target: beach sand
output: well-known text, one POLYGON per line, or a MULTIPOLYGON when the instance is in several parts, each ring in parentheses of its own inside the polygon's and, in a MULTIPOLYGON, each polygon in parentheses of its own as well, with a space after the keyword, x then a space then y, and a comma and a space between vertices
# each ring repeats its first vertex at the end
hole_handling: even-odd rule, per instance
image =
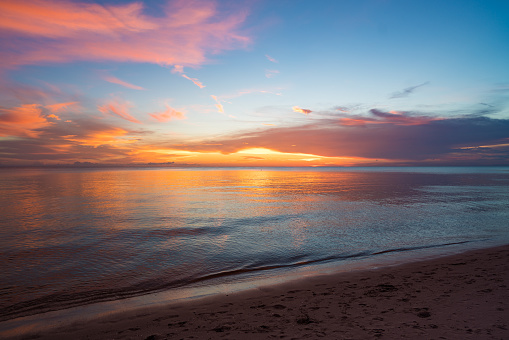
POLYGON ((47 339, 297 339, 509 339, 509 245, 501 247, 477 250, 445 257, 378 269, 316 277, 241 293, 225 295, 147 310, 120 314, 33 335, 29 338, 47 339))

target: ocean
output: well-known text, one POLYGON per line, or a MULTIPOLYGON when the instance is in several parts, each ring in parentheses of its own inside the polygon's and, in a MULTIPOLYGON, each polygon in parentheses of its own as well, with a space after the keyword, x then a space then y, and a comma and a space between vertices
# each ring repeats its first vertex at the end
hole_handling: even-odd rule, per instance
POLYGON ((0 303, 0 330, 44 319, 48 312, 64 314, 71 310, 78 314, 93 306, 104 306, 93 311, 118 308, 119 301, 128 301, 122 307, 166 301, 252 287, 258 282, 268 283, 335 270, 380 266, 392 261, 403 261, 450 252, 509 243, 509 167, 430 167, 417 168, 216 168, 6 169, 0 169, 0 252, 1 260, 0 303))

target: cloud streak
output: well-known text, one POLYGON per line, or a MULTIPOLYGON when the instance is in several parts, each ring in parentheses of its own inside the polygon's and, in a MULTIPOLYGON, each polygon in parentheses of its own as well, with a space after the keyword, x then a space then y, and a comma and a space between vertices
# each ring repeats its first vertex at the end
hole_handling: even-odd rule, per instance
POLYGON ((409 115, 408 112, 402 112, 394 111, 386 112, 376 109, 369 110, 370 116, 359 116, 361 115, 344 117, 339 119, 340 124, 344 126, 364 126, 374 124, 383 124, 406 125, 419 125, 426 124, 432 121, 443 119, 438 117, 425 116, 421 115, 409 115))
POLYGON ((272 78, 281 72, 278 71, 278 70, 265 70, 265 77, 268 78, 272 78))
POLYGON ((428 82, 424 82, 424 83, 414 86, 408 87, 404 89, 401 91, 393 93, 389 98, 392 99, 399 98, 403 98, 408 96, 414 92, 417 89, 430 83, 428 82))
POLYGON ((172 71, 172 73, 177 73, 181 75, 182 77, 191 81, 196 85, 201 88, 207 87, 201 83, 197 78, 192 78, 188 76, 184 73, 184 67, 181 65, 175 65, 172 71))
POLYGON ((140 90, 144 90, 144 88, 127 82, 121 80, 115 77, 111 76, 105 76, 103 79, 108 82, 120 85, 131 89, 140 90))
POLYGON ((200 88, 204 88, 206 86, 204 85, 196 78, 192 78, 184 74, 182 74, 182 78, 183 77, 191 81, 200 88))
POLYGON ((128 113, 128 111, 131 106, 129 103, 124 102, 122 103, 117 101, 113 101, 111 102, 106 104, 98 107, 99 111, 105 114, 115 115, 121 118, 134 123, 140 123, 142 122, 138 120, 128 113))
POLYGON ((70 102, 58 103, 44 106, 52 112, 57 113, 55 112, 60 112, 67 109, 72 106, 74 106, 78 104, 78 102, 74 101, 75 102, 70 102))
POLYGON ((269 55, 265 55, 265 56, 267 59, 268 60, 271 62, 276 63, 278 63, 278 61, 269 55))
POLYGON ((211 98, 216 102, 216 104, 215 106, 219 113, 220 113, 224 114, 224 108, 220 101, 217 97, 218 96, 212 95, 211 94, 211 98))

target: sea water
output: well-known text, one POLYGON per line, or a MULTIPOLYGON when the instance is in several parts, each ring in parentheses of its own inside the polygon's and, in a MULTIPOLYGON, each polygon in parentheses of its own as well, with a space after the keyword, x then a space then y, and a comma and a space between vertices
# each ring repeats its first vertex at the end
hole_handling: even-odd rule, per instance
POLYGON ((218 168, 196 169, 159 168, 129 169, 0 169, 0 321, 107 301, 138 297, 147 299, 155 293, 167 293, 188 287, 203 287, 262 278, 291 276, 303 268, 317 268, 325 264, 339 268, 355 261, 374 264, 387 253, 410 257, 425 250, 445 250, 460 244, 473 248, 509 243, 509 167, 452 168, 274 168, 252 169, 218 168))

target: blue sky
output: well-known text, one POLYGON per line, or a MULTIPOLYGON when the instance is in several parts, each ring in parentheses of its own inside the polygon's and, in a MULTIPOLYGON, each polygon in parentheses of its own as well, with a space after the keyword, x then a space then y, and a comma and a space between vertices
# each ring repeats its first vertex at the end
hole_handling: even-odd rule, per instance
POLYGON ((0 164, 64 164, 81 161, 115 163, 173 162, 177 164, 262 166, 267 165, 322 165, 509 164, 509 66, 509 2, 505 1, 173 1, 26 1, 22 3, 6 0, 0 6, 1 54, 4 60, 0 72, 0 164), (379 150, 380 144, 394 151, 379 150), (448 138, 436 138, 437 134, 446 134, 448 138))

